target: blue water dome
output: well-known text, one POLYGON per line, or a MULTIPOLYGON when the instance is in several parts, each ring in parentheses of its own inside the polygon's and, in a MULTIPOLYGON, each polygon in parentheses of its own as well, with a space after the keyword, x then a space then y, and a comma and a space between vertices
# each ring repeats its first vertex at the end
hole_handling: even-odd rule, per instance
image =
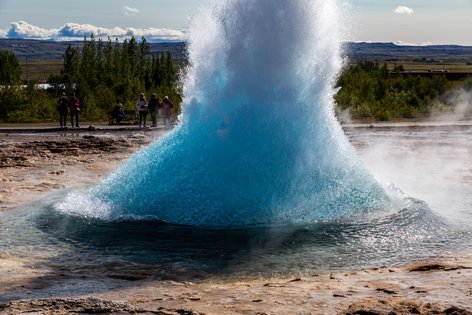
POLYGON ((61 206, 62 211, 85 213, 105 219, 150 218, 175 224, 222 227, 306 223, 323 220, 333 220, 384 209, 388 203, 387 196, 362 163, 349 143, 334 115, 334 83, 344 63, 341 48, 341 40, 344 36, 340 6, 336 1, 287 0, 270 0, 242 1, 225 1, 210 10, 202 11, 189 28, 189 66, 183 79, 184 99, 180 125, 163 138, 133 156, 111 176, 84 194, 71 194, 61 206))

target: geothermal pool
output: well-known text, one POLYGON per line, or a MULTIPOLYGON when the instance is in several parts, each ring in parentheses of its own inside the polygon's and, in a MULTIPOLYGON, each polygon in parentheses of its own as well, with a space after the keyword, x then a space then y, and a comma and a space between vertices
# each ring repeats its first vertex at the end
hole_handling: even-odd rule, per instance
POLYGON ((350 269, 376 265, 390 265, 471 248, 470 212, 470 127, 440 130, 432 128, 423 132, 401 128, 390 130, 352 128, 347 131, 356 150, 345 135, 334 114, 334 83, 345 62, 341 46, 347 27, 342 5, 336 1, 292 0, 223 1, 212 10, 203 11, 189 28, 189 68, 182 79, 184 97, 181 124, 162 139, 138 152, 106 179, 92 187, 72 189, 46 198, 43 203, 0 215, 0 252, 60 270, 106 275, 117 270, 132 274, 149 274, 165 278, 186 277, 229 277, 312 272, 316 270, 350 269))
POLYGON ((60 271, 104 276, 120 272, 130 275, 147 275, 170 279, 193 279, 283 274, 300 274, 327 270, 352 269, 383 265, 392 266, 415 260, 471 251, 472 247, 472 206, 471 151, 472 127, 445 126, 440 128, 347 128, 346 132, 367 166, 399 205, 397 210, 379 215, 306 224, 229 228, 209 228, 172 225, 149 220, 110 221, 58 212, 53 205, 63 200, 69 192, 65 191, 46 197, 40 205, 28 206, 0 215, 0 251, 34 265, 41 265, 60 271), (389 182, 422 201, 408 197, 389 186, 389 182))

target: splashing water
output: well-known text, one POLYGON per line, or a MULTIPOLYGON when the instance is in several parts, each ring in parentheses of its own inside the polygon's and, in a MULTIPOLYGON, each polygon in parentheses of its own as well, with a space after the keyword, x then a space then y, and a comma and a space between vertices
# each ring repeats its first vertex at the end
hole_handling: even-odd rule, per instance
POLYGON ((229 0, 210 11, 201 12, 190 29, 189 40, 189 56, 190 66, 184 81, 184 100, 180 126, 162 140, 136 154, 120 169, 102 183, 85 194, 72 193, 57 207, 62 211, 107 219, 130 218, 152 218, 177 224, 204 226, 238 226, 256 224, 274 224, 301 223, 335 219, 387 208, 388 198, 362 164, 345 137, 333 113, 333 84, 343 64, 340 47, 342 33, 340 8, 335 1, 293 0, 229 0))

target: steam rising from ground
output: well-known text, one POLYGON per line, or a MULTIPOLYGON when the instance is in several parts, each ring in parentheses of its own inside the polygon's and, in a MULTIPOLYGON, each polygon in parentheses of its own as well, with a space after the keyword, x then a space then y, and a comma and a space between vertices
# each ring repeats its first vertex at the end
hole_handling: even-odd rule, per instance
POLYGON ((437 121, 447 120, 450 121, 457 121, 469 119, 472 119, 472 85, 470 89, 464 88, 456 89, 447 92, 435 101, 436 107, 439 109, 435 112, 433 112, 433 118, 437 121))
POLYGON ((340 8, 336 1, 292 0, 227 0, 215 9, 201 12, 190 29, 189 61, 191 65, 184 80, 184 103, 180 126, 165 139, 137 154, 102 184, 94 188, 85 196, 70 196, 59 208, 63 211, 81 214, 90 213, 105 219, 125 217, 151 217, 178 224, 212 226, 238 226, 256 224, 302 223, 346 217, 387 208, 388 203, 386 195, 360 161, 345 137, 334 116, 333 103, 333 84, 343 64, 340 48, 343 28, 340 8), (91 206, 101 212, 89 211, 91 206))
MULTIPOLYGON (((447 91, 435 99, 429 104, 430 112, 428 115, 428 120, 435 122, 457 122, 465 120, 472 120, 472 80, 470 84, 466 82, 465 86, 461 88, 457 88, 447 91)), ((336 113, 337 119, 344 124, 356 123, 356 119, 351 114, 350 108, 341 111, 338 107, 336 113)))
POLYGON ((353 132, 349 132, 349 136, 359 149, 360 155, 368 167, 380 182, 390 182, 399 187, 407 194, 425 201, 434 212, 449 221, 463 225, 470 225, 472 218, 471 210, 472 206, 472 149, 472 122, 464 123, 455 122, 446 123, 442 122, 423 125, 403 126, 399 124, 395 127, 378 127, 374 129, 366 128, 355 128, 353 132))

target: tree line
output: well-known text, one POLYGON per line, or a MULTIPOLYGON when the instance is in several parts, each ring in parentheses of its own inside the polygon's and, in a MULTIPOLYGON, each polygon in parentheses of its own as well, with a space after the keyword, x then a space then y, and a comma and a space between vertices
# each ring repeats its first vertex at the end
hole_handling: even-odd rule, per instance
POLYGON ((82 48, 67 46, 63 55, 63 65, 60 74, 49 75, 48 82, 51 87, 45 90, 35 88, 37 82, 31 81, 27 82, 26 87, 20 85, 21 69, 17 58, 13 53, 6 51, 0 51, 0 120, 5 121, 25 122, 42 121, 57 118, 56 105, 58 95, 63 92, 70 96, 73 92, 81 99, 82 113, 85 119, 93 120, 104 119, 111 107, 118 103, 122 103, 125 108, 134 109, 139 94, 143 92, 148 95, 155 92, 160 100, 166 95, 172 99, 175 105, 174 112, 179 114, 181 100, 178 74, 180 69, 173 61, 170 52, 151 55, 149 45, 144 37, 139 41, 133 37, 122 42, 110 40, 106 41, 96 40, 93 35, 89 38, 84 38, 82 48))
MULTIPOLYGON (((25 122, 43 121, 57 119, 56 105, 58 96, 63 90, 70 96, 74 91, 81 101, 83 119, 98 120, 106 118, 109 109, 120 101, 126 109, 134 109, 136 100, 141 92, 148 94, 156 93, 161 100, 166 94, 171 98, 175 106, 175 113, 180 113, 181 96, 178 73, 179 69, 169 52, 151 56, 148 42, 143 38, 138 42, 134 37, 121 43, 110 39, 108 41, 96 40, 93 35, 89 38, 85 38, 81 49, 68 46, 63 55, 63 65, 60 74, 51 75, 48 80, 51 87, 47 90, 37 89, 34 81, 29 81, 25 87, 20 85, 21 70, 18 59, 12 52, 0 51, 0 121, 25 122)), ((401 65, 388 69, 387 65, 367 61, 349 65, 340 75, 337 82, 338 91, 335 97, 337 112, 348 111, 353 119, 389 120, 426 117, 435 111, 440 111, 451 105, 444 101, 449 92, 461 87, 468 91, 472 90, 472 80, 455 82, 441 76, 422 77, 405 74, 401 65)))
POLYGON ((441 99, 450 90, 461 87, 468 89, 470 85, 470 81, 456 82, 452 81, 442 76, 417 76, 404 73, 404 66, 398 65, 389 70, 386 64, 381 65, 377 62, 366 61, 351 65, 344 70, 337 82, 338 92, 335 97, 338 112, 348 110, 353 119, 365 119, 381 121, 405 118, 416 118, 427 117, 435 111, 441 111, 444 106, 449 105, 441 99))

